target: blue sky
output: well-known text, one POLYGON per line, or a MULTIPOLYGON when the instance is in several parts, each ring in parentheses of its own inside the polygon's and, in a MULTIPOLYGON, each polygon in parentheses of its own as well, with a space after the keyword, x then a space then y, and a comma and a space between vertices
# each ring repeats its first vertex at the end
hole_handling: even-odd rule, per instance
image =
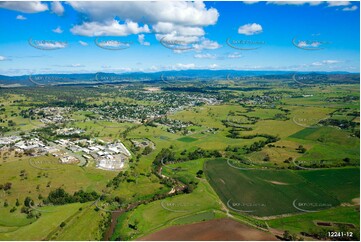
POLYGON ((360 72, 360 7, 359 2, 345 2, 174 2, 0 2, 0 75, 14 75, 50 73, 125 72, 140 71, 149 72, 165 70, 202 69, 270 70, 311 71, 339 71, 360 72))

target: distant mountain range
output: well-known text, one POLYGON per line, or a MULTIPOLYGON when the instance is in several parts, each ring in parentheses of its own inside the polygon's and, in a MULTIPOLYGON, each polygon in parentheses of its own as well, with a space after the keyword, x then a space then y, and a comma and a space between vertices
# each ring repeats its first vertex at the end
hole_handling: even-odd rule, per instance
MULTIPOLYGON (((159 82, 164 81, 168 82, 193 80, 208 81, 238 77, 262 77, 265 79, 274 79, 290 77, 296 73, 291 71, 249 71, 227 70, 180 70, 178 71, 164 71, 148 73, 142 72, 136 72, 118 74, 98 72, 100 73, 72 74, 45 74, 33 75, 11 76, 0 75, 0 86, 25 86, 48 85, 75 85, 94 84, 120 83, 141 82, 159 82)), ((337 72, 296 72, 299 74, 332 75, 351 75, 352 79, 359 78, 359 73, 337 72)))

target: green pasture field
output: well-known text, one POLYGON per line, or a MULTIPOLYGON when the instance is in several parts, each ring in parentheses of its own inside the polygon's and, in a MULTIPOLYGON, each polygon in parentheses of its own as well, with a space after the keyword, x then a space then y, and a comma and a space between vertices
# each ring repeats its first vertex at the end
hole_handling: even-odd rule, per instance
POLYGON ((317 221, 329 222, 340 223, 347 223, 352 224, 359 228, 360 226, 360 215, 358 210, 353 207, 345 207, 337 207, 325 210, 319 212, 309 213, 305 213, 288 217, 283 217, 267 220, 267 224, 272 228, 275 228, 282 231, 288 230, 292 233, 299 233, 304 232, 309 233, 317 229, 321 229, 323 227, 315 225, 317 221))
POLYGON ((329 169, 325 169, 302 171, 298 171, 297 174, 303 177, 311 183, 315 184, 328 193, 337 198, 340 202, 344 202, 351 203, 353 199, 359 198, 360 194, 359 189, 360 191, 360 170, 357 166, 357 168, 349 168, 329 169))
POLYGON ((46 237, 53 232, 52 231, 59 229, 60 224, 79 211, 79 208, 85 206, 84 204, 75 203, 61 206, 51 207, 42 207, 42 216, 37 220, 25 225, 23 224, 13 224, 7 225, 6 222, 0 225, 0 240, 40 240, 51 239, 46 237))
POLYGON ((87 167, 80 167, 76 165, 69 165, 59 164, 56 158, 44 156, 42 157, 24 157, 17 160, 9 160, 0 164, 0 184, 4 184, 8 182, 12 183, 12 187, 8 192, 0 191, 0 212, 1 216, 0 221, 1 226, 14 225, 23 225, 33 222, 33 219, 27 219, 25 214, 20 213, 21 206, 17 207, 15 205, 17 198, 22 205, 24 200, 28 196, 34 200, 36 205, 40 201, 39 197, 47 197, 50 191, 60 187, 71 194, 81 189, 85 191, 97 191, 100 195, 102 190, 106 185, 107 181, 113 178, 118 173, 87 167), (21 179, 20 172, 25 169, 27 179, 21 179), (10 211, 14 207, 18 208, 12 214, 10 211), (4 207, 5 200, 8 204, 8 207, 4 207), (7 218, 2 222, 2 218, 7 218))
POLYGON ((360 143, 359 139, 355 137, 351 137, 347 131, 342 130, 332 127, 320 127, 316 128, 306 128, 288 137, 291 140, 297 142, 301 144, 309 145, 310 149, 298 159, 306 161, 316 161, 325 160, 334 163, 341 162, 345 158, 350 158, 353 164, 359 164, 359 149, 360 143))
MULTIPOLYGON (((302 210, 313 211, 330 208, 340 205, 340 202, 329 189, 326 189, 311 180, 305 180, 297 171, 265 169, 243 170, 234 168, 228 165, 225 159, 216 159, 206 162, 204 169, 211 184, 224 203, 233 210, 256 216, 269 216, 302 212, 302 210), (316 203, 316 205, 301 207, 297 205, 300 201, 305 204, 316 203)), ((342 184, 338 188, 342 187, 350 190, 356 193, 358 187, 352 183, 342 184)), ((359 178, 355 175, 352 180, 354 181, 359 178)), ((327 179, 332 180, 332 174, 327 179)))
POLYGON ((204 160, 195 160, 187 162, 174 164, 169 165, 169 168, 164 168, 164 174, 169 176, 182 177, 182 180, 192 180, 198 182, 197 188, 192 193, 179 195, 150 203, 145 205, 142 205, 131 211, 124 214, 119 218, 116 230, 113 239, 117 238, 126 239, 134 239, 167 227, 177 224, 191 223, 225 216, 222 210, 221 202, 213 190, 204 178, 196 178, 196 172, 203 167, 204 160), (137 224, 137 230, 129 228, 128 224, 137 224), (172 169, 177 167, 181 167, 181 171, 174 173, 172 169))

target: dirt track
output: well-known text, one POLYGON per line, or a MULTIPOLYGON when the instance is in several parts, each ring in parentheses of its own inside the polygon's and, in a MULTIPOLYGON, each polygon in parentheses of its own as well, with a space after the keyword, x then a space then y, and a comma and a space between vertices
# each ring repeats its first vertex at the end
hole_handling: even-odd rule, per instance
POLYGON ((256 240, 277 240, 272 234, 253 228, 230 219, 219 219, 187 225, 172 226, 172 227, 161 230, 154 233, 138 239, 142 241, 154 240, 163 241, 175 241, 179 240, 190 241, 198 240, 203 241, 207 240, 214 241, 225 240, 232 241, 238 240, 242 241, 249 240, 253 241, 256 240))

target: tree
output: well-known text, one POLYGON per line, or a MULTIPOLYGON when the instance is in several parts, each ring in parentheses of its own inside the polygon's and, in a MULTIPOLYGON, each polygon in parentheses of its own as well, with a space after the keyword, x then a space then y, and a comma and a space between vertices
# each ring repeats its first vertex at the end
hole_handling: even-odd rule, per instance
POLYGON ((29 197, 26 197, 24 200, 24 206, 28 207, 32 207, 30 206, 34 204, 33 200, 29 197))
POLYGON ((283 235, 283 239, 286 240, 290 240, 291 236, 290 232, 287 230, 285 231, 284 231, 283 235))
POLYGON ((154 150, 149 146, 145 147, 145 148, 142 154, 145 155, 151 154, 150 153, 154 150))
POLYGON ((8 182, 4 184, 3 187, 4 191, 10 190, 12 186, 12 183, 8 182))
POLYGON ((264 157, 263 161, 267 162, 270 161, 270 158, 268 154, 264 157))
POLYGON ((347 157, 342 160, 346 163, 350 163, 351 159, 350 161, 350 158, 347 157))
POLYGON ((303 147, 303 145, 299 145, 299 147, 295 150, 298 150, 299 153, 305 153, 307 151, 306 148, 303 147))
POLYGON ((204 172, 202 171, 204 170, 199 170, 199 172, 198 170, 196 174, 198 178, 201 178, 204 172))

